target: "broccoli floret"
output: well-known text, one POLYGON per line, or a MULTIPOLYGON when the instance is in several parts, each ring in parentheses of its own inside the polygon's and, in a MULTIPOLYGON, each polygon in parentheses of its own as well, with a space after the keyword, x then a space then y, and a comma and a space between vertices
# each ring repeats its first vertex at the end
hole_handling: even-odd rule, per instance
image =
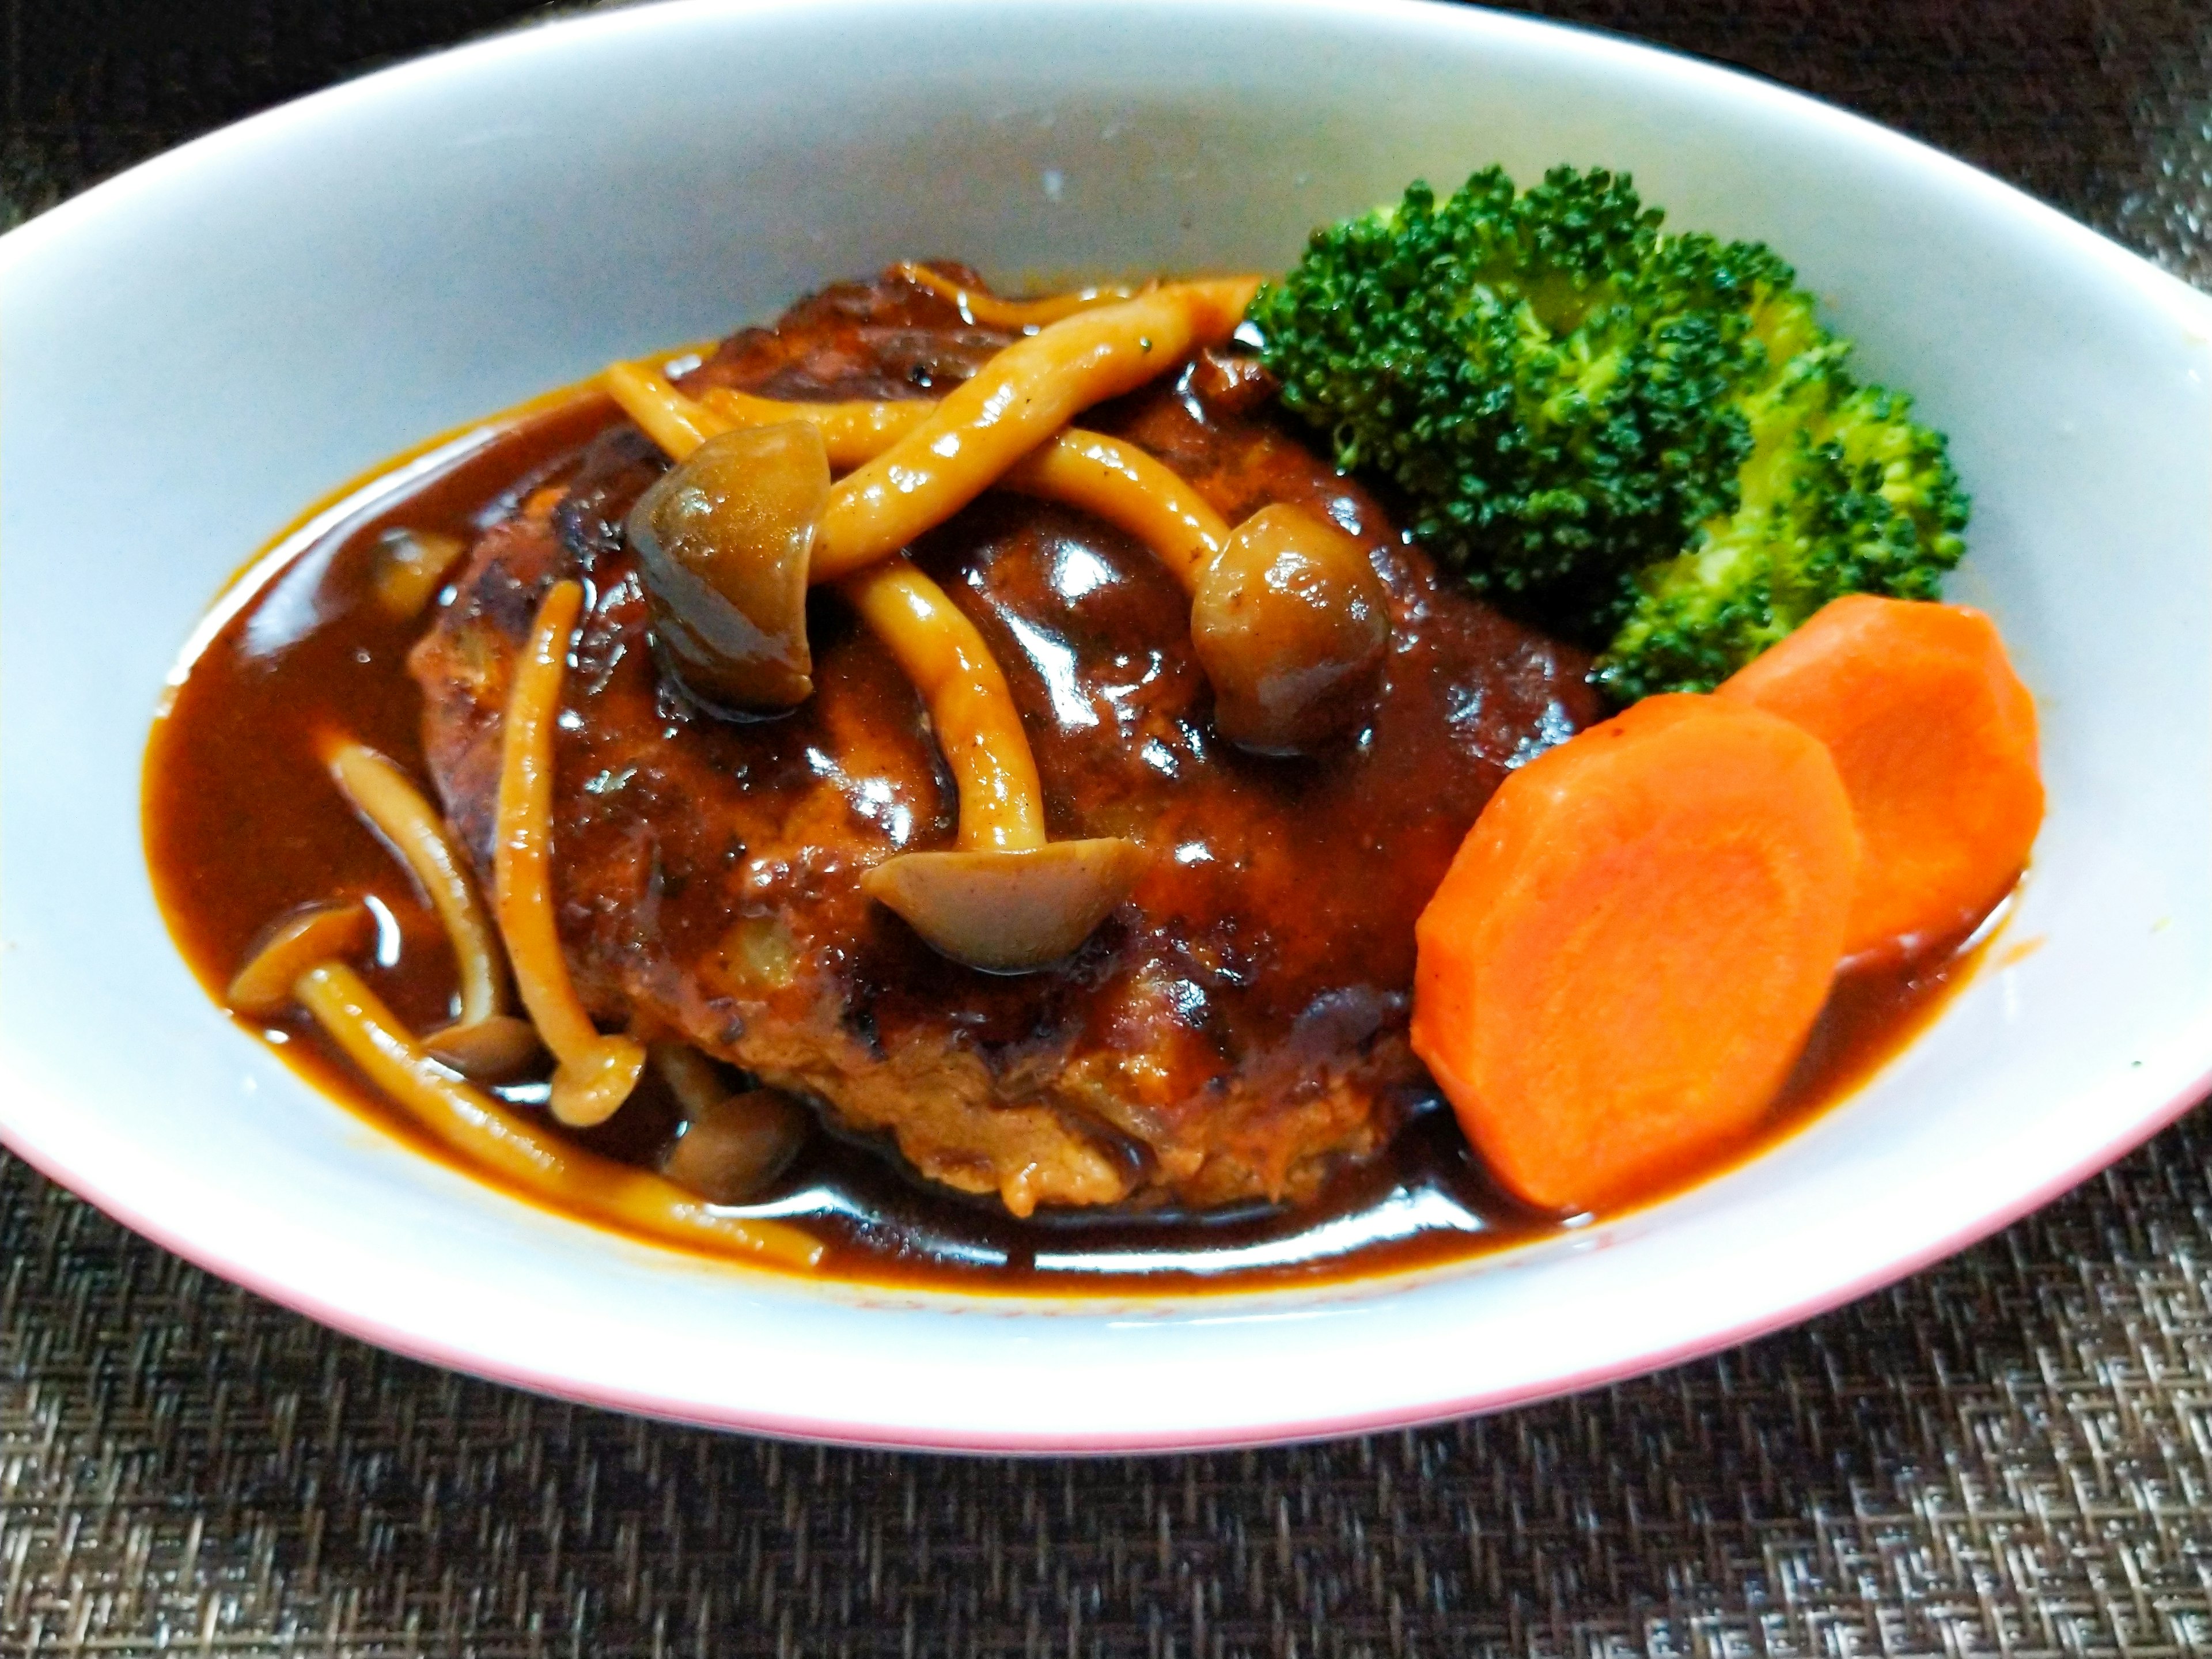
POLYGON ((1524 193, 1492 167, 1443 203, 1417 182, 1400 204, 1317 232, 1298 267, 1261 292, 1250 312, 1286 406, 1328 434, 1340 466, 1382 474, 1405 492, 1417 537, 1481 591, 1601 653, 1597 678, 1621 702, 1663 690, 1707 689, 1844 591, 1929 598, 1962 551, 1966 506, 1938 435, 1911 422, 1903 396, 1855 384, 1844 365, 1849 348, 1821 330, 1790 267, 1765 246, 1664 232, 1624 176, 1559 167, 1524 193))

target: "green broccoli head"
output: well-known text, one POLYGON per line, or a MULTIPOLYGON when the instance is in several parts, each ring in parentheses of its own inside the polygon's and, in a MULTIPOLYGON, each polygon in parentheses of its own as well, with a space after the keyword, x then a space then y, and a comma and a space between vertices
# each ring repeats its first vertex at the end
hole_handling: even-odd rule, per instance
POLYGON ((1664 233, 1624 176, 1558 168, 1525 193, 1493 167, 1441 203, 1420 183, 1397 205, 1315 233, 1306 257, 1282 282, 1264 288, 1250 312, 1286 406, 1329 434, 1340 466, 1384 475, 1405 492, 1417 537, 1480 590, 1601 652, 1599 680, 1623 702, 1660 690, 1709 688, 1839 592, 1865 590, 1926 598, 1960 555, 1966 507, 1938 436, 1909 422, 1905 398, 1854 384, 1843 366, 1847 348, 1821 331, 1789 266, 1762 246, 1664 233))

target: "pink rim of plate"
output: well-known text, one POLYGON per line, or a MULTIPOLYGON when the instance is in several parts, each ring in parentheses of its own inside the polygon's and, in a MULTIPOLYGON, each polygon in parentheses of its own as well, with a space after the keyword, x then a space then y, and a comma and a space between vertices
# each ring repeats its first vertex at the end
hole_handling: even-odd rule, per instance
POLYGON ((104 1194, 98 1182, 0 1135, 16 1155, 130 1229, 206 1271, 348 1335, 417 1360, 550 1396, 684 1425, 874 1449, 1011 1455, 1172 1453, 1231 1449, 1407 1429, 1536 1403, 1694 1361, 1814 1317, 1895 1282, 1986 1238, 2075 1187, 2143 1144, 2212 1093, 2212 1069, 2208 1069, 2146 1120, 2014 1201, 1891 1263, 1755 1318, 1540 1382, 1468 1395, 1434 1405, 1177 1433, 969 1435, 733 1410, 702 1410, 696 1403, 648 1392, 618 1389, 581 1390, 565 1376, 489 1360, 464 1347, 439 1344, 320 1298, 242 1261, 206 1249, 104 1194))

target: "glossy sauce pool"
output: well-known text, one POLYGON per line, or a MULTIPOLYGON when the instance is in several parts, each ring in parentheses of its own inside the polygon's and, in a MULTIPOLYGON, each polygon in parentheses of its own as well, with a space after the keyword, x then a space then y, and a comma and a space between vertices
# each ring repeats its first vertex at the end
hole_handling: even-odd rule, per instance
MULTIPOLYGON (((273 919, 298 906, 349 892, 368 896, 380 924, 371 983, 413 1030, 443 1024, 455 1006, 452 956, 441 927, 389 850, 351 813, 316 759, 319 735, 345 731, 422 776, 420 696, 404 660, 426 618, 389 618, 369 588, 379 536, 393 527, 469 537, 506 515, 529 490, 562 477, 581 446, 614 418, 603 398, 571 396, 546 402, 395 463, 278 541, 216 607, 153 732, 145 768, 145 835, 156 895, 188 963, 216 998, 273 919)), ((767 1198, 737 1210, 801 1224, 826 1245, 822 1272, 860 1282, 1000 1293, 1224 1288, 1357 1277, 1462 1258, 1554 1232, 1568 1223, 1519 1206, 1489 1183, 1440 1101, 1416 1110, 1385 1158, 1337 1180, 1318 1202, 1291 1212, 1256 1207, 1204 1218, 1042 1212, 1029 1220, 908 1177, 881 1150, 818 1133, 767 1198)), ((1753 1156, 1859 1085, 1928 1024, 1979 961, 1980 945, 1940 954, 1911 970, 1856 975, 1839 982, 1789 1086, 1735 1160, 1753 1156)), ((370 1089, 303 1016, 252 1028, 316 1085, 433 1158, 450 1156, 370 1089)), ((610 1124, 576 1138, 613 1157, 642 1162, 671 1131, 676 1110, 649 1083, 610 1124)), ((506 1091, 517 1105, 542 1098, 542 1087, 506 1091)))

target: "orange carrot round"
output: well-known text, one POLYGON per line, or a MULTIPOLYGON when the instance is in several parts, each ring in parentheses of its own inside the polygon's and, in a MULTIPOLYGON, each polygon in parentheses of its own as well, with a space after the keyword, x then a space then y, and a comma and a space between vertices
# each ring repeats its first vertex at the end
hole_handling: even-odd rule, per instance
POLYGON ((1679 694, 1650 698, 1522 767, 1493 796, 1419 920, 1413 1039, 1495 1177, 1530 1204, 1562 1212, 1601 1207, 1639 1194, 1750 1131, 1780 1088, 1826 998, 1840 951, 1858 852, 1849 802, 1826 750, 1797 726, 1741 703, 1679 694))
POLYGON ((1829 748, 1852 803, 1863 852, 1844 952, 1854 964, 1899 961, 1958 938, 2002 899, 2024 867, 2044 813, 2033 702, 2011 668, 1997 631, 1987 615, 1966 607, 1856 595, 1831 602, 1794 634, 1725 682, 1717 695, 1768 710, 1806 729, 1829 748))

